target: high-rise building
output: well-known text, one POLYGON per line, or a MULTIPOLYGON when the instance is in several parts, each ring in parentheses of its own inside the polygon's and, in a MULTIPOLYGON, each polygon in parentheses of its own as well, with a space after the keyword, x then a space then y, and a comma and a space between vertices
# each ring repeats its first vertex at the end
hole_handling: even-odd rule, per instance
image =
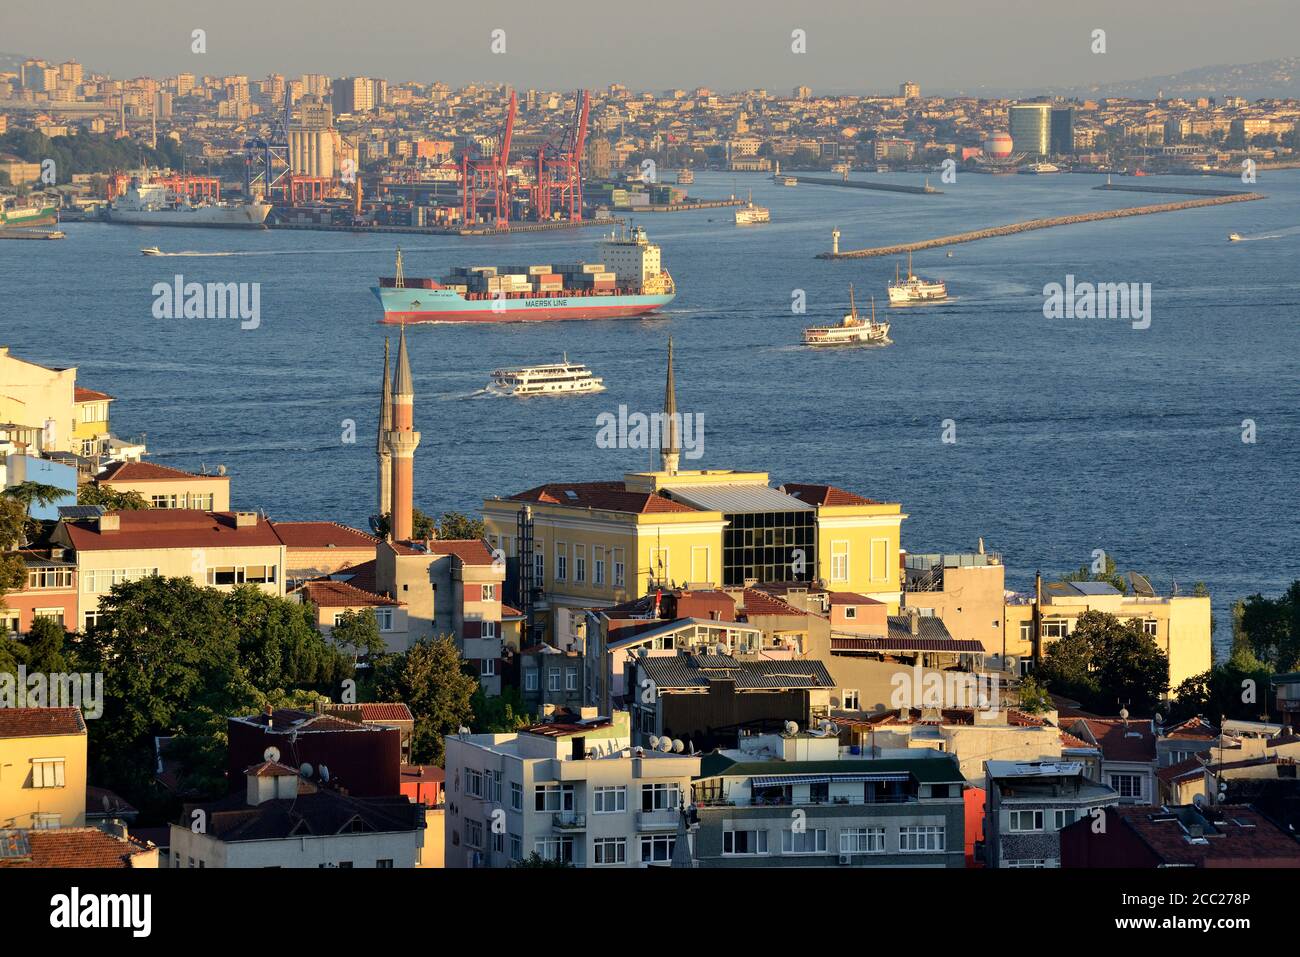
POLYGON ((1058 107, 1051 110, 1050 149, 1052 154, 1061 155, 1073 153, 1074 129, 1074 107, 1058 107))
POLYGON ((1050 152, 1051 140, 1051 116, 1052 108, 1050 103, 1024 103, 1011 106, 1009 110, 1009 131, 1013 141, 1013 150, 1032 156, 1045 156, 1050 152))
POLYGON ((899 89, 899 96, 906 100, 912 100, 919 99, 921 95, 919 84, 909 81, 900 84, 899 89))
POLYGON ((372 111, 374 107, 374 86, 368 78, 360 77, 334 79, 332 86, 333 107, 336 114, 347 114, 372 111))
POLYGON ((175 94, 182 97, 187 96, 195 89, 195 78, 194 74, 186 73, 181 73, 176 76, 175 81, 175 94))

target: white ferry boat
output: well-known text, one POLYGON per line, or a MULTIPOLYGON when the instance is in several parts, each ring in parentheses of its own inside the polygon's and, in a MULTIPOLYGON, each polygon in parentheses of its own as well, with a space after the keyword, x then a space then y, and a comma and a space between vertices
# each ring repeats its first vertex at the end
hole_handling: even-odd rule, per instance
POLYGON ((271 205, 257 201, 250 203, 192 203, 184 197, 172 197, 166 185, 135 181, 124 195, 105 211, 105 218, 108 222, 141 225, 261 228, 271 210, 271 205))
POLYGON ((1229 234, 1228 238, 1230 242, 1234 242, 1241 241, 1243 237, 1239 234, 1235 232, 1229 234))
POLYGON ((755 205, 752 200, 752 191, 745 206, 738 207, 735 211, 735 223, 739 226, 759 224, 770 222, 770 210, 766 207, 755 205))
POLYGON ((1055 173, 1061 172, 1060 167, 1050 163, 1044 162, 1030 164, 1019 171, 1024 174, 1037 175, 1055 173))
POLYGON ((561 363, 528 367, 497 369, 491 373, 492 386, 497 391, 510 395, 522 397, 541 395, 581 394, 604 391, 603 378, 595 377, 585 365, 569 362, 566 352, 561 363))
POLYGON ((805 345, 817 347, 858 345, 883 345, 889 343, 888 334, 890 327, 889 322, 876 322, 873 297, 870 320, 862 319, 857 312, 854 297, 853 287, 850 283, 850 310, 843 318, 841 324, 834 326, 808 327, 803 330, 803 341, 805 345))
POLYGON ((777 182, 781 185, 789 187, 797 186, 798 180, 795 176, 784 175, 777 178, 777 182))
POLYGON ((946 284, 941 280, 929 280, 916 276, 912 271, 911 255, 909 251, 908 260, 908 274, 906 278, 899 279, 897 264, 895 280, 887 284, 890 304, 903 304, 919 302, 941 301, 947 298, 946 284))

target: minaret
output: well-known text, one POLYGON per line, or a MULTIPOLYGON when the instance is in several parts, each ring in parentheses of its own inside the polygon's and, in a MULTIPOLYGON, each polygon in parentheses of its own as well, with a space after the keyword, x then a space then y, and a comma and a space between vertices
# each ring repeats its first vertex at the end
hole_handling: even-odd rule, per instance
POLYGON ((664 413, 664 443, 661 453, 662 471, 670 475, 677 474, 680 452, 679 419, 677 411, 673 365, 673 346, 671 336, 668 341, 668 355, 664 413))
POLYGON ((413 457, 421 435, 413 429, 413 383, 403 326, 399 343, 396 372, 391 394, 392 414, 391 428, 386 432, 386 445, 392 461, 391 512, 391 533, 394 541, 406 541, 411 539, 413 532, 413 457))
POLYGON ((392 470, 392 459, 386 443, 386 434, 392 427, 392 404, 391 387, 392 383, 390 361, 389 340, 386 336, 384 354, 384 366, 377 443, 378 487, 377 514, 382 517, 391 513, 392 470))

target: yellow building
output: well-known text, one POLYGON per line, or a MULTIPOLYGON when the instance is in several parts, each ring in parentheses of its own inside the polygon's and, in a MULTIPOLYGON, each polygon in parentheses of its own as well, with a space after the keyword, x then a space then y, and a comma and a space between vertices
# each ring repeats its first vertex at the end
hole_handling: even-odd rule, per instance
POLYGON ((110 438, 109 405, 115 399, 108 394, 78 386, 74 388, 74 417, 73 438, 80 446, 77 450, 81 455, 93 455, 100 447, 101 443, 110 438))
POLYGON ((0 708, 0 828, 39 829, 84 827, 87 778, 87 728, 79 708, 32 708, 8 706, 0 708))
MULTIPOLYGON (((1089 610, 1111 614, 1123 621, 1135 620, 1168 657, 1171 693, 1183 680, 1209 670, 1213 662, 1211 639, 1211 605, 1209 596, 1147 596, 1125 595, 1106 582, 1058 582, 1043 586, 1042 619, 1043 653, 1056 640, 1072 633, 1080 615, 1089 610)), ((1033 606, 1031 602, 1005 604, 1005 630, 1007 654, 1027 659, 1032 655, 1033 606)))
POLYGON ((28 450, 31 455, 44 451, 80 451, 80 444, 74 449, 75 409, 74 397, 76 369, 49 369, 10 355, 8 347, 0 346, 0 422, 24 426, 35 431, 37 448, 28 450))
POLYGON ((900 604, 900 528, 906 516, 898 503, 877 502, 826 484, 790 483, 774 489, 766 472, 679 469, 681 419, 677 412, 670 344, 660 471, 626 473, 618 482, 548 483, 508 497, 486 500, 483 511, 489 541, 514 568, 521 594, 531 595, 532 626, 555 642, 581 634, 579 609, 604 607, 633 599, 660 586, 743 587, 749 584, 797 581, 818 582, 830 590, 859 593, 887 605, 896 614, 900 604))
POLYGON ((116 462, 94 476, 95 485, 111 488, 119 492, 137 492, 153 509, 193 509, 203 511, 228 511, 230 507, 230 478, 223 474, 194 474, 173 468, 145 462, 116 462))

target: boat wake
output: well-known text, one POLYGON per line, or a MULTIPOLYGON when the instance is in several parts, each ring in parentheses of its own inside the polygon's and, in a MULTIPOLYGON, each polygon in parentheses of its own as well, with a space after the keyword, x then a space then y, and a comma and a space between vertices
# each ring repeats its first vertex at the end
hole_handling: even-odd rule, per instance
POLYGON ((1300 233, 1300 226, 1296 226, 1273 232, 1250 235, 1241 235, 1236 241, 1241 242, 1265 240, 1283 238, 1300 233))

